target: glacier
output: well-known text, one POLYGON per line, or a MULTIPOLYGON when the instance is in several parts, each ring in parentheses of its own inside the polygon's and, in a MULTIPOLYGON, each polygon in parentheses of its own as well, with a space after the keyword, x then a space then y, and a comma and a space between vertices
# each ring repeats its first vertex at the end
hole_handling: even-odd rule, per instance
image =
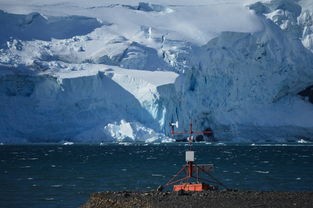
POLYGON ((0 3, 0 56, 0 143, 57 142, 68 141, 72 142, 93 143, 111 141, 124 142, 168 142, 173 141, 169 134, 169 122, 179 121, 179 130, 187 130, 190 120, 199 131, 211 128, 217 140, 237 142, 277 142, 296 141, 302 139, 313 141, 313 108, 311 95, 300 93, 306 89, 310 92, 313 85, 313 4, 308 0, 234 1, 153 1, 149 2, 127 1, 106 1, 105 3, 94 0, 87 3, 83 1, 72 2, 64 0, 46 1, 19 2, 18 7, 15 0, 0 3))

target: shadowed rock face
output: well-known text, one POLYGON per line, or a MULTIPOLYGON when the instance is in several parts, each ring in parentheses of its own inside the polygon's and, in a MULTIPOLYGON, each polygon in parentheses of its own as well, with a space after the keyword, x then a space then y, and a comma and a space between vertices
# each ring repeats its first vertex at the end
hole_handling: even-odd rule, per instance
POLYGON ((218 208, 222 207, 233 208, 241 208, 262 207, 307 208, 311 207, 313 200, 313 192, 253 192, 241 191, 237 192, 229 191, 214 191, 212 192, 186 193, 180 194, 173 192, 141 192, 106 192, 93 194, 86 204, 83 205, 82 208, 106 208, 135 207, 153 208, 174 207, 203 207, 218 208))
POLYGON ((303 98, 308 99, 313 105, 313 85, 308 87, 302 91, 298 93, 299 95, 305 97, 303 98))

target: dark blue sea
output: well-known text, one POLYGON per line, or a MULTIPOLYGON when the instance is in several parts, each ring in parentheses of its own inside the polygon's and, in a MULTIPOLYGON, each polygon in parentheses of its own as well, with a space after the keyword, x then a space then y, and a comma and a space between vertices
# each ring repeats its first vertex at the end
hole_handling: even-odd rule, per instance
MULTIPOLYGON (((57 145, 0 145, 0 207, 7 208, 19 208, 78 207, 84 203, 92 192, 122 190, 147 191, 156 188, 160 185, 166 183, 185 163, 185 144, 157 144, 153 145, 137 144, 128 146, 115 144, 101 145, 73 145, 69 146, 57 145)), ((281 191, 313 191, 313 146, 307 145, 263 144, 254 145, 230 144, 197 144, 193 147, 196 152, 196 163, 213 163, 215 167, 214 176, 230 188, 246 190, 281 191)))

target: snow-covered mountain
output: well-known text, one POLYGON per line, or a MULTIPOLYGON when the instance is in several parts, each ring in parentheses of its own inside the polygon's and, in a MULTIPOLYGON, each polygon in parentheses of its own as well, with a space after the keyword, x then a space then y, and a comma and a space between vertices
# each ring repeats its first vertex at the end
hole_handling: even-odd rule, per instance
POLYGON ((95 142, 111 140, 126 141, 170 141, 168 122, 179 120, 180 129, 187 128, 191 119, 196 129, 202 130, 212 128, 216 137, 221 140, 244 141, 284 141, 313 138, 313 105, 309 102, 310 88, 313 84, 313 3, 308 0, 277 0, 258 2, 252 0, 246 1, 227 0, 219 1, 153 1, 149 2, 127 1, 70 1, 66 0, 20 2, 15 0, 0 2, 0 141, 7 143, 76 141, 83 142, 95 142), (299 93, 306 89, 306 93, 299 93))

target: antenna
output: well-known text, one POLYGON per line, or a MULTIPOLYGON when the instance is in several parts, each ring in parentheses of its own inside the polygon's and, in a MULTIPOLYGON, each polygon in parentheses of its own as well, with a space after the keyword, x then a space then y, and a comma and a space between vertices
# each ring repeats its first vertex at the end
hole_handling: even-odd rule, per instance
POLYGON ((178 128, 178 121, 177 121, 173 123, 170 123, 171 128, 172 127, 174 127, 178 128))

